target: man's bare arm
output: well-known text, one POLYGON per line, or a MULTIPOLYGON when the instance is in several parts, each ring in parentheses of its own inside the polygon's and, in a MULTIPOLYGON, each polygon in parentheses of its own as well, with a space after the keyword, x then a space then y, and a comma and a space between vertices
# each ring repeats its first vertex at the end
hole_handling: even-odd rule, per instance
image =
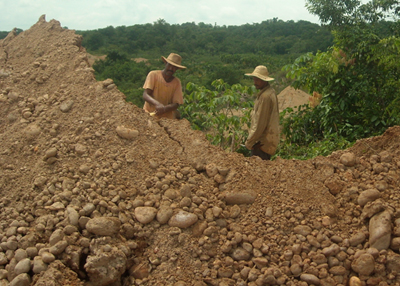
POLYGON ((179 105, 178 103, 172 103, 168 105, 164 105, 156 100, 153 96, 153 90, 149 89, 145 89, 143 93, 143 99, 147 102, 155 106, 155 112, 160 115, 165 113, 168 112, 178 109, 179 105))
POLYGON ((153 94, 153 90, 149 89, 145 89, 143 93, 143 99, 147 102, 153 105, 157 108, 158 104, 159 105, 163 106, 163 104, 162 104, 155 99, 154 100, 153 94))

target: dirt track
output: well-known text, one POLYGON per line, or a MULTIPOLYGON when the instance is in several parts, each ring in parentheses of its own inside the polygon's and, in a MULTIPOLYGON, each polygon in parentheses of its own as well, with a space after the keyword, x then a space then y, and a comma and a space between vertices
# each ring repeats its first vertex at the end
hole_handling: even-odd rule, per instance
POLYGON ((12 33, 0 43, 0 195, 0 285, 222 285, 348 285, 351 277, 357 278, 351 285, 400 285, 400 127, 389 128, 383 136, 361 140, 348 150, 306 161, 276 159, 270 162, 226 152, 210 144, 201 132, 191 130, 188 121, 156 120, 125 100, 111 80, 96 82, 80 36, 61 27, 58 21, 47 22, 43 15, 37 23, 17 36, 12 33))

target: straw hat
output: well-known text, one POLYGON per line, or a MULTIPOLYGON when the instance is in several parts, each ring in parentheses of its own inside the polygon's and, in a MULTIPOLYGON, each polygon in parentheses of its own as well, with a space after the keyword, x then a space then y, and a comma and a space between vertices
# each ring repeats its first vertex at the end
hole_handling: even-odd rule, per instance
POLYGON ((267 67, 260 65, 261 66, 257 66, 252 73, 247 73, 244 75, 249 76, 256 77, 264 81, 272 81, 275 79, 270 77, 269 78, 269 73, 267 67))
POLYGON ((161 57, 164 62, 164 63, 168 63, 177 67, 181 69, 186 69, 186 67, 181 65, 181 63, 182 59, 180 55, 174 53, 170 53, 170 56, 169 54, 168 58, 163 57, 163 56, 161 57))

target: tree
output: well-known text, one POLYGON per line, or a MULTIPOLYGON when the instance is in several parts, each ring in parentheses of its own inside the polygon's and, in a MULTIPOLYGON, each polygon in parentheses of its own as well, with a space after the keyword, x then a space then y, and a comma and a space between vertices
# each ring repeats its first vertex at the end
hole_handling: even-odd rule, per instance
MULTIPOLYGON (((334 36, 334 46, 326 52, 310 53, 300 57, 292 65, 284 67, 290 77, 296 79, 293 86, 306 88, 310 93, 321 94, 322 98, 320 104, 313 109, 309 108, 290 128, 286 128, 286 132, 292 132, 296 129, 303 130, 308 125, 308 131, 316 132, 311 137, 303 135, 309 139, 302 138, 305 143, 328 136, 334 133, 353 141, 360 138, 379 135, 389 127, 400 123, 399 109, 400 89, 400 76, 398 64, 400 57, 400 43, 397 32, 394 28, 387 34, 381 34, 377 33, 379 25, 388 25, 384 20, 388 17, 396 18, 399 13, 399 1, 372 1, 366 4, 353 0, 338 1, 316 0, 307 0, 307 6, 310 12, 319 16, 321 21, 329 27, 334 36)), ((399 23, 392 21, 392 26, 399 23)))

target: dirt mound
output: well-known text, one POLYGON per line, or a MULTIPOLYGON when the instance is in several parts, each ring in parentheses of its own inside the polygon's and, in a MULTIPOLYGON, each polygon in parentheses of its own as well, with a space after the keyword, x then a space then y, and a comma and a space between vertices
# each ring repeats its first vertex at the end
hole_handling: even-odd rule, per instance
POLYGON ((104 60, 106 59, 106 55, 99 55, 101 56, 93 55, 88 53, 87 55, 88 59, 88 61, 91 67, 97 60, 104 60))
POLYGON ((281 92, 277 96, 279 104, 279 111, 281 112, 285 109, 289 107, 295 108, 296 107, 309 103, 309 94, 303 91, 298 89, 294 89, 294 88, 290 86, 286 88, 281 92))
POLYGON ((400 127, 392 127, 382 136, 359 141, 352 149, 307 161, 277 159, 271 163, 227 152, 209 144, 202 132, 191 130, 187 120, 156 120, 134 105, 127 103, 111 80, 96 82, 80 36, 61 27, 58 21, 47 22, 43 16, 30 29, 17 35, 12 32, 0 43, 0 145, 0 193, 0 285, 308 285, 347 285, 353 276, 360 280, 353 285, 400 285, 400 188, 400 127))

